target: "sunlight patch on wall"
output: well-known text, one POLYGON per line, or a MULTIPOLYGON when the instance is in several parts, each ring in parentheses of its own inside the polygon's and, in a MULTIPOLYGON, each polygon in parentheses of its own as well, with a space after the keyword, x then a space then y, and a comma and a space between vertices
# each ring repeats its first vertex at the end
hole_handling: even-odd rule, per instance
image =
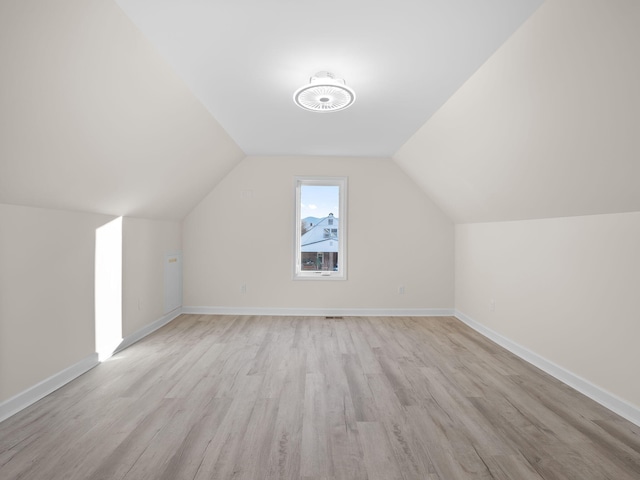
POLYGON ((111 356, 122 340, 122 216, 96 229, 95 276, 95 348, 101 362, 111 356))

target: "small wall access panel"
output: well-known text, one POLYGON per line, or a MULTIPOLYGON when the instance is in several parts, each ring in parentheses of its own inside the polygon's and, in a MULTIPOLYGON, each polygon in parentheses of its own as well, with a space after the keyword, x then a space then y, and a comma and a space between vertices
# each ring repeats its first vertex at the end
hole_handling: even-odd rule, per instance
POLYGON ((182 306, 182 256, 181 251, 165 255, 164 276, 165 290, 164 288, 165 307, 164 312, 168 313, 182 306))

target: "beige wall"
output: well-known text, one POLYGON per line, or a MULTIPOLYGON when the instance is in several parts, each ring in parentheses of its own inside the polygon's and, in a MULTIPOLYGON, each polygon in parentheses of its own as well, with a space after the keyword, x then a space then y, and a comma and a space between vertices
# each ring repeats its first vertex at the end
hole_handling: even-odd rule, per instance
POLYGON ((455 255, 456 309, 497 333, 636 406, 640 406, 640 382, 634 381, 634 366, 640 364, 637 341, 640 331, 640 281, 639 276, 640 212, 640 137, 637 133, 640 104, 640 3, 635 0, 547 0, 394 156, 394 160, 457 225, 455 255), (494 298, 495 312, 488 308, 494 298))
POLYGON ((0 64, 2 68, 0 99, 0 203, 167 220, 181 220, 245 155, 114 1, 94 0, 59 0, 55 2, 36 0, 0 1, 0 64))
POLYGON ((399 164, 457 224, 640 211, 640 137, 638 129, 640 102, 640 4, 637 0, 547 0, 532 16, 446 103, 393 157, 399 164))
POLYGON ((325 308, 453 308, 453 225, 390 159, 298 157, 247 157, 184 220, 184 305, 216 307, 325 308), (293 281, 294 175, 348 176, 348 281, 293 281), (240 294, 241 282, 247 283, 247 294, 240 294), (405 285, 406 295, 398 295, 398 285, 405 285))
MULTIPOLYGON (((95 319, 94 302, 96 229, 114 219, 109 216, 0 204, 0 330, 0 403, 75 364, 95 352, 95 319)), ((164 316, 164 255, 181 249, 181 224, 177 222, 124 218, 123 223, 123 307, 122 330, 125 337, 164 316)))
POLYGON ((122 329, 124 337, 132 334, 153 322, 164 316, 164 269, 165 255, 181 251, 181 224, 177 222, 152 220, 124 217, 123 222, 123 321, 122 329))
POLYGON ((637 343, 640 336, 640 247, 640 213, 617 214, 498 223, 457 225, 455 245, 456 309, 476 321, 561 367, 640 408, 640 382, 636 381, 640 355, 637 343), (495 312, 490 309, 490 300, 495 300, 495 312))
POLYGON ((94 287, 95 229, 114 218, 101 215, 76 213, 0 204, 0 403, 60 371, 84 359, 95 351, 94 328, 94 287))

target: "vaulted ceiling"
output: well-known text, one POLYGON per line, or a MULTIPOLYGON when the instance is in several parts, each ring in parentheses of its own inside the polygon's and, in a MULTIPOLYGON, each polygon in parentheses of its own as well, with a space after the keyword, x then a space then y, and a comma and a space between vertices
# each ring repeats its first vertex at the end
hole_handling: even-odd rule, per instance
POLYGON ((0 65, 2 69, 0 96, 0 203, 162 219, 182 219, 245 155, 228 134, 193 95, 187 86, 112 0, 65 0, 53 2, 38 0, 0 1, 0 65))
POLYGON ((119 4, 247 155, 329 155, 390 157, 413 134, 526 19, 540 4, 542 0, 348 0, 325 0, 318 2, 303 0, 241 0, 237 1, 165 0, 116 0, 119 4), (318 71, 331 71, 356 91, 357 101, 348 110, 331 114, 316 114, 301 110, 292 101, 293 92, 318 71))
POLYGON ((435 202, 457 223, 518 220, 640 211, 640 44, 640 3, 636 0, 590 1, 572 0, 548 0, 421 128, 394 156, 399 165, 416 180, 435 202))
POLYGON ((362 1, 241 0, 237 1, 101 0, 10 0, 0 3, 0 202, 44 207, 166 219, 181 219, 246 155, 304 155, 377 156, 393 158, 455 222, 495 221, 640 210, 640 136, 638 130, 640 63, 640 3, 634 0, 546 0, 453 1, 432 0, 362 1), (357 91, 357 101, 350 109, 330 115, 302 111, 292 103, 292 92, 320 70, 332 71, 357 91))

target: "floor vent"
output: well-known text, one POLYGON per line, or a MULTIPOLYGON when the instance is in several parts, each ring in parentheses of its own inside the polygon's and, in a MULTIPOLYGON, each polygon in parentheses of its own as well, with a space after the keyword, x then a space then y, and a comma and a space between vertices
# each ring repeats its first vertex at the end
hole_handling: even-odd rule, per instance
POLYGON ((326 316, 325 319, 343 319, 343 317, 341 316, 326 316))

